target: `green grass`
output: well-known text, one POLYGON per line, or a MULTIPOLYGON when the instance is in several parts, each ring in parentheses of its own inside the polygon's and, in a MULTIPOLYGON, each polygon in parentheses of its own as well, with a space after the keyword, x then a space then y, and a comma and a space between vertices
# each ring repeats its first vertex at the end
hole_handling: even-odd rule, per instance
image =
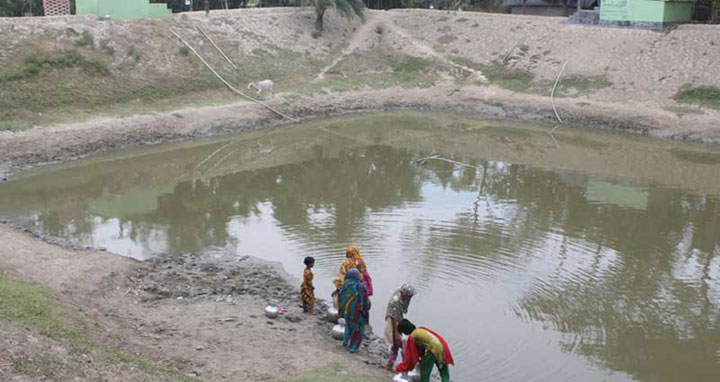
MULTIPOLYGON (((25 58, 21 65, 0 74, 0 78, 14 79, 0 83, 4 94, 0 99, 0 123, 4 129, 15 131, 43 124, 74 122, 98 116, 122 116, 170 110, 180 107, 226 104, 244 100, 230 93, 192 54, 177 58, 182 61, 175 64, 175 71, 159 73, 149 66, 136 66, 131 61, 142 52, 139 47, 129 47, 130 64, 122 57, 112 58, 115 62, 106 66, 110 75, 95 75, 96 71, 106 74, 104 65, 93 71, 96 58, 92 56, 87 57, 74 50, 61 52, 33 54, 25 58)), ((268 47, 268 51, 244 57, 239 71, 220 72, 231 82, 243 90, 248 82, 260 79, 271 78, 276 82, 276 91, 281 92, 297 89, 315 77, 317 73, 328 62, 317 60, 310 56, 286 50, 268 47)))
POLYGON ((685 85, 676 93, 675 100, 680 103, 697 105, 701 107, 707 107, 715 109, 720 109, 720 88, 712 86, 700 86, 696 87, 689 85, 685 85))
POLYGON ((601 89, 611 86, 611 82, 604 76, 587 76, 573 75, 562 78, 556 90, 556 96, 568 96, 588 94, 601 89))
POLYGON ((75 343, 84 342, 84 337, 82 333, 86 330, 86 323, 78 314, 60 304, 44 289, 19 282, 0 276, 0 320, 13 323, 17 323, 30 328, 44 335, 61 340, 68 340, 75 343))
POLYGON ((398 62, 393 65, 393 71, 397 73, 417 73, 427 71, 432 68, 432 62, 426 59, 418 57, 410 56, 406 56, 401 58, 398 62))
POLYGON ((329 78, 314 82, 309 82, 297 89, 294 93, 290 95, 292 100, 294 94, 305 96, 326 93, 344 92, 353 90, 372 89, 381 89, 395 86, 399 86, 407 88, 424 88, 433 86, 438 78, 433 75, 418 73, 380 73, 376 74, 370 74, 358 75, 342 78, 329 78))
POLYGON ((287 382, 336 382, 340 381, 345 382, 385 382, 390 380, 390 378, 383 378, 379 376, 375 376, 356 374, 352 374, 344 370, 342 366, 336 363, 334 363, 327 366, 318 368, 291 379, 287 382))
POLYGON ((50 70, 56 69, 79 68, 84 72, 91 75, 108 75, 110 72, 108 65, 104 60, 90 56, 85 56, 75 50, 66 50, 54 52, 38 52, 28 55, 23 61, 21 66, 0 72, 0 83, 28 79, 38 76, 41 73, 50 70))
POLYGON ((62 359, 55 355, 44 353, 33 354, 12 360, 15 370, 33 377, 66 380, 71 376, 81 374, 83 368, 88 367, 85 361, 78 355, 89 353, 93 355, 94 365, 98 367, 108 367, 115 370, 119 367, 129 372, 140 371, 145 375, 141 380, 156 381, 196 381, 198 380, 162 364, 156 363, 142 357, 96 343, 89 335, 92 325, 82 314, 58 302, 56 298, 45 289, 25 283, 12 280, 0 274, 0 320, 26 329, 37 335, 49 337, 62 342, 67 347, 74 350, 70 354, 78 359, 62 359))
POLYGON ((13 361, 12 365, 15 370, 25 375, 37 378, 49 378, 55 380, 67 380, 72 374, 74 367, 69 363, 52 354, 45 354, 42 353, 20 358, 13 361))
MULTIPOLYGON (((463 57, 454 57, 450 60, 455 63, 481 72, 487 79, 489 83, 512 91, 525 93, 538 94, 549 94, 553 86, 554 81, 538 81, 532 72, 522 69, 512 68, 500 62, 495 61, 488 64, 478 63, 463 57)), ((563 78, 558 85, 555 95, 558 97, 570 97, 586 95, 598 90, 612 85, 610 81, 603 76, 586 76, 574 75, 563 78)))

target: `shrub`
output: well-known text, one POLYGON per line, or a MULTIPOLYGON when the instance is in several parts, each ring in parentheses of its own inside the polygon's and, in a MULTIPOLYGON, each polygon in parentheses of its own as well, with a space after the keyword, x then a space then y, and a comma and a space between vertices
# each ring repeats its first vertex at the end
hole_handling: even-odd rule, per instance
POLYGON ((130 46, 127 53, 129 57, 132 57, 136 63, 140 61, 141 57, 140 53, 139 53, 134 45, 132 46, 130 46))
POLYGON ((99 43, 100 48, 104 51, 109 55, 114 55, 115 51, 114 47, 109 45, 110 41, 111 40, 106 39, 102 39, 99 43))
POLYGON ((86 57, 74 50, 67 50, 58 52, 40 52, 31 54, 24 59, 22 66, 0 73, 0 82, 12 81, 16 80, 25 79, 38 75, 43 70, 71 68, 77 67, 91 74, 109 74, 110 71, 106 62, 96 57, 86 57))
POLYGON ((85 29, 81 34, 79 39, 75 41, 75 45, 84 47, 88 46, 92 48, 94 47, 94 38, 92 34, 89 30, 85 29))
POLYGON ((720 88, 712 86, 700 86, 696 87, 689 85, 684 85, 678 92, 675 97, 677 102, 689 104, 695 104, 703 107, 707 106, 716 109, 720 109, 720 88))

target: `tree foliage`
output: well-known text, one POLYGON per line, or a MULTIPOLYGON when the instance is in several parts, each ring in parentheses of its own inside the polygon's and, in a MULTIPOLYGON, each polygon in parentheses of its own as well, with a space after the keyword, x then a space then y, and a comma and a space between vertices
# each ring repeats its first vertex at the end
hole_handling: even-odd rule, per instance
POLYGON ((315 25, 316 30, 318 33, 322 33, 324 26, 324 15, 327 10, 331 8, 335 8, 341 16, 351 19, 357 16, 363 21, 365 18, 364 11, 365 5, 362 0, 307 0, 307 3, 315 9, 316 16, 315 25))
POLYGON ((43 14, 42 0, 0 0, 0 17, 16 17, 28 15, 39 16, 43 14))

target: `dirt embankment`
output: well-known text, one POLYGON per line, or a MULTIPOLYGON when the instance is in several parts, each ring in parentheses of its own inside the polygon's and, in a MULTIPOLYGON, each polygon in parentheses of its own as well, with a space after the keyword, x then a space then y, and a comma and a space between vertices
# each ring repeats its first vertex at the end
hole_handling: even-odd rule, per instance
POLYGON ((216 12, 208 18, 197 14, 178 16, 171 20, 101 21, 85 17, 38 19, 1 19, 0 63, 6 68, 0 81, 0 171, 6 174, 32 164, 67 160, 98 151, 212 134, 228 133, 288 123, 255 104, 238 101, 205 67, 170 34, 171 28, 185 37, 231 82, 242 88, 248 81, 266 78, 275 80, 278 95, 268 103, 289 115, 303 119, 343 113, 399 109, 432 109, 552 122, 557 121, 549 94, 562 67, 567 65, 554 97, 558 114, 566 125, 626 130, 649 136, 715 144, 720 142, 720 112, 710 107, 718 104, 710 92, 707 100, 686 97, 682 100, 703 105, 677 104, 675 97, 681 89, 696 86, 720 87, 720 49, 720 27, 685 25, 666 33, 639 30, 562 25, 559 18, 416 10, 369 12, 367 23, 347 22, 330 13, 324 35, 315 39, 311 34, 313 13, 304 9, 263 9, 216 12), (238 67, 234 69, 195 28, 201 27, 238 67), (71 50, 80 56, 38 56, 38 51, 50 55, 71 50), (42 126, 21 132, 17 129, 30 125, 42 126))

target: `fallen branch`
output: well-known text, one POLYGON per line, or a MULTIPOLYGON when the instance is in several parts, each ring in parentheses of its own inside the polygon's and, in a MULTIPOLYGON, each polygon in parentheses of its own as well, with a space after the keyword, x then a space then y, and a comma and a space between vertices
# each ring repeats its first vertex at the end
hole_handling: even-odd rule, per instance
POLYGON ((196 25, 195 27, 204 37, 208 39, 215 48, 227 61, 229 63, 233 66, 233 68, 237 70, 238 68, 223 51, 213 40, 210 36, 203 31, 200 27, 196 25))
POLYGON ((191 50, 212 73, 231 90, 241 96, 264 107, 282 117, 295 122, 299 122, 299 120, 286 115, 270 106, 258 100, 243 93, 234 87, 219 74, 192 46, 181 37, 178 33, 171 29, 170 31, 187 47, 191 50))
POLYGON ((460 162, 455 161, 450 159, 443 158, 438 155, 432 155, 434 156, 430 156, 423 158, 418 159, 414 162, 421 165, 423 164, 429 160, 437 160, 446 162, 454 164, 461 166, 475 169, 479 169, 479 167, 460 162))
POLYGON ((563 122, 558 113, 555 104, 554 99, 554 95, 558 84, 565 69, 569 62, 570 61, 566 61, 564 65, 562 67, 556 79, 551 92, 551 102, 553 110, 557 119, 558 119, 559 123, 563 123, 563 122))
POLYGON ((548 133, 551 138, 555 144, 557 148, 560 148, 560 146, 555 137, 554 138, 554 133, 556 129, 557 129, 562 125, 557 125, 553 127, 554 128, 548 133))

